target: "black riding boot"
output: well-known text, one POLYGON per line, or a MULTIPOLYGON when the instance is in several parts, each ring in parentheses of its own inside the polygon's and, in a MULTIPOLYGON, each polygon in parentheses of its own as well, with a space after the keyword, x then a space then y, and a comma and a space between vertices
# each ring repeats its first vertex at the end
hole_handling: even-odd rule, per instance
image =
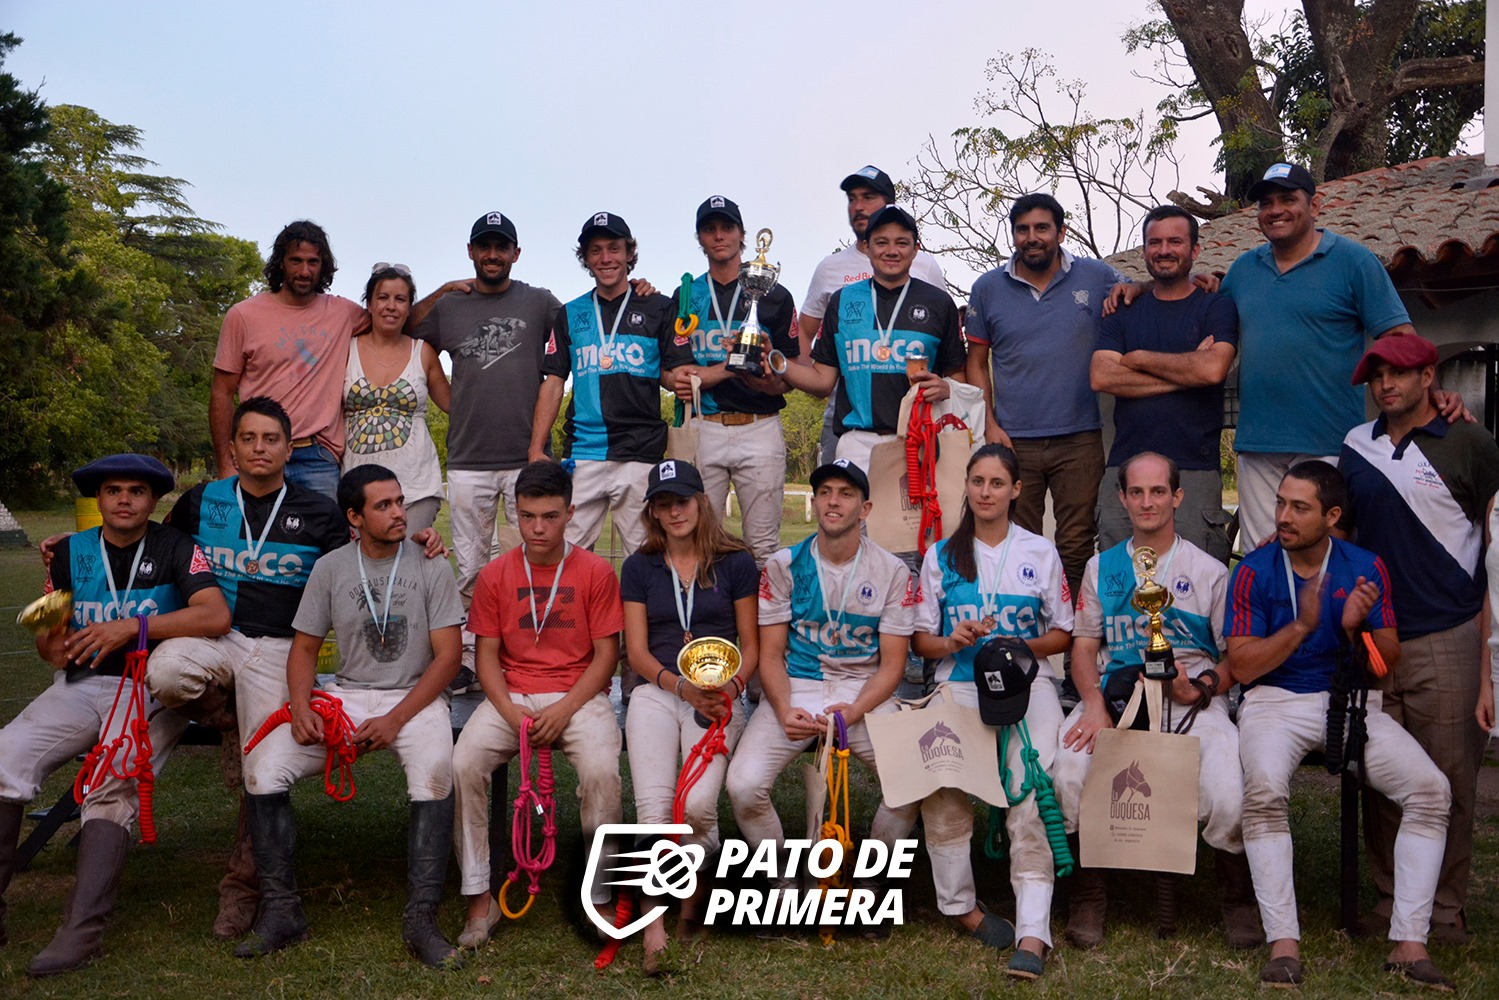
POLYGON ((245 794, 244 800, 248 813, 250 836, 261 888, 261 908, 250 937, 234 950, 237 957, 250 958, 280 950, 308 936, 307 924, 296 889, 293 866, 296 831, 289 791, 265 795, 245 794))

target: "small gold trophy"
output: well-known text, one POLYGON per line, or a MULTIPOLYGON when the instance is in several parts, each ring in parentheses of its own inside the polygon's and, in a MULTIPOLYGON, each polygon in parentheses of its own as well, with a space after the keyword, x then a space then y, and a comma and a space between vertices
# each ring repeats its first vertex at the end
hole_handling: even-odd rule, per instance
POLYGON ((1173 605, 1174 599, 1169 591, 1155 581, 1154 577, 1157 567, 1157 552, 1150 547, 1142 546, 1136 549, 1133 555, 1133 562, 1136 572, 1142 579, 1131 598, 1131 605, 1138 611, 1149 616, 1147 628, 1149 639, 1145 652, 1146 675, 1151 677, 1150 661, 1164 661, 1169 663, 1174 659, 1171 646, 1164 636, 1162 616, 1164 611, 1173 605))
MULTIPOLYGON (((739 671, 742 661, 742 655, 737 645, 725 639, 711 636, 690 640, 680 651, 677 658, 678 672, 690 685, 705 690, 715 690, 728 683, 739 671)), ((713 723, 699 712, 694 712, 695 721, 706 730, 713 723)))
POLYGON ((40 635, 59 630, 66 626, 72 614, 72 592, 63 590, 50 593, 29 604, 21 611, 16 620, 18 625, 40 635))
POLYGON ((725 367, 729 371, 757 377, 764 374, 762 337, 764 333, 758 319, 758 302, 777 286, 780 266, 767 263, 766 256, 773 240, 773 232, 763 227, 756 235, 757 255, 755 259, 741 265, 739 279, 743 293, 750 303, 746 320, 733 341, 725 367))

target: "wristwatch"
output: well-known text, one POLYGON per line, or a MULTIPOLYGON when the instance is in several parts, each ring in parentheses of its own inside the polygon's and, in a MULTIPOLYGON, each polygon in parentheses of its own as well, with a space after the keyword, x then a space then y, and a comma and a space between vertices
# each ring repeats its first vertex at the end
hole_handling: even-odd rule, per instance
POLYGON ((768 364, 772 372, 777 375, 782 375, 787 371, 788 361, 782 351, 773 349, 769 353, 767 357, 768 364))

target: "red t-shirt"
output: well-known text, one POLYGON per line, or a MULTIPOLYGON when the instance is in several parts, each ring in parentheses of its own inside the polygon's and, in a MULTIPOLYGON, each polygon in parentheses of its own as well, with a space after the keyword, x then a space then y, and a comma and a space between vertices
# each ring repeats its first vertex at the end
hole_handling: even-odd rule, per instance
POLYGON ((518 546, 486 565, 478 574, 467 626, 475 635, 500 639, 499 657, 508 687, 518 694, 537 694, 570 691, 594 659, 594 640, 619 633, 624 626, 619 586, 609 562, 590 551, 572 546, 561 566, 562 575, 550 614, 545 611, 554 580, 555 566, 531 566, 532 580, 528 586, 523 560, 524 546, 518 546), (544 619, 539 636, 532 615, 533 598, 537 617, 544 619))

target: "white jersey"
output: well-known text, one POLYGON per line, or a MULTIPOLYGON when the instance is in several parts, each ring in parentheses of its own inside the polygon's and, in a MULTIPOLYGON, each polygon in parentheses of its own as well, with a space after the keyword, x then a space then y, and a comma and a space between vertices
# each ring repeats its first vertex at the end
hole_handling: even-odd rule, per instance
MULTIPOLYGON (((835 252, 822 260, 816 268, 801 308, 801 314, 820 320, 825 316, 828 301, 833 293, 846 285, 868 280, 873 276, 869 259, 854 244, 835 252)), ((945 276, 936 258, 926 251, 918 251, 910 275, 942 289, 946 289, 945 276)))
MULTIPOLYGON (((1063 569, 1055 546, 1044 538, 1011 523, 1005 543, 994 547, 974 539, 978 578, 971 582, 958 575, 947 559, 947 539, 927 550, 920 573, 914 629, 935 636, 949 636, 960 622, 995 618, 995 635, 1034 640, 1054 628, 1072 632, 1074 615, 1063 569)), ((935 673, 937 681, 971 682, 978 645, 941 658, 935 673)))

